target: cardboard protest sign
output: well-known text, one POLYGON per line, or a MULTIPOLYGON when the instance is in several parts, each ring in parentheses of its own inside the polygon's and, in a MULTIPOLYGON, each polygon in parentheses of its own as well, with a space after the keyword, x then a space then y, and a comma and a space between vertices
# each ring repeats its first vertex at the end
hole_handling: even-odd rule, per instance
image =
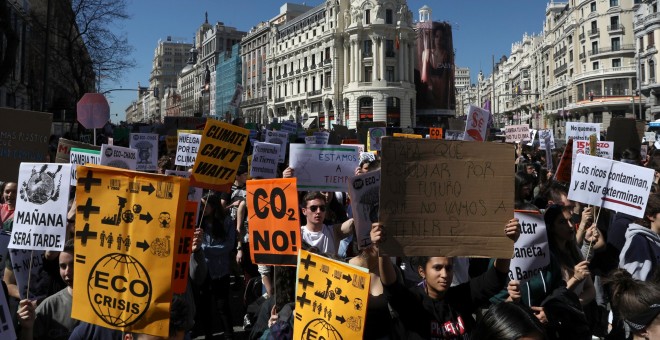
POLYGON ((3 288, 0 292, 0 339, 5 339, 9 340, 16 339, 16 334, 9 309, 7 297, 5 293, 3 288))
POLYGON ((429 133, 430 139, 443 139, 443 129, 441 128, 436 127, 433 127, 429 128, 429 133))
POLYGON ((236 171, 240 165, 247 141, 249 130, 219 121, 210 119, 207 123, 203 133, 199 151, 195 162, 190 180, 191 185, 203 188, 224 192, 229 190, 236 177, 236 171))
POLYGON ((166 142, 167 154, 176 153, 176 151, 178 140, 177 136, 167 136, 165 138, 166 142))
POLYGON ((184 215, 182 219, 182 223, 178 225, 180 229, 178 238, 175 241, 173 249, 177 249, 174 255, 174 274, 172 278, 172 291, 176 294, 181 294, 185 293, 188 281, 190 257, 192 253, 192 245, 194 234, 196 227, 198 204, 198 201, 186 201, 184 215))
POLYGON ((368 146, 367 145, 368 151, 381 151, 381 138, 386 135, 386 127, 377 127, 368 129, 368 136, 367 140, 368 146))
POLYGON ((305 144, 316 144, 316 137, 314 136, 305 136, 305 144))
POLYGON ((291 136, 297 136, 297 125, 295 122, 289 121, 283 121, 281 125, 281 131, 288 133, 291 136))
POLYGON ((299 191, 345 191, 350 177, 354 176, 355 170, 359 164, 359 157, 358 148, 354 146, 320 145, 291 144, 290 149, 290 167, 295 168, 295 176, 297 179, 297 186, 299 191))
POLYGON ((277 169, 281 146, 277 144, 256 142, 253 147, 252 161, 250 167, 250 175, 253 179, 255 177, 270 178, 277 178, 277 169))
POLYGON ((129 148, 119 146, 115 146, 106 144, 102 144, 101 149, 101 165, 130 170, 136 170, 137 164, 137 150, 129 148))
POLYGON ((330 133, 326 131, 317 131, 313 134, 316 138, 316 144, 318 144, 327 145, 330 135, 330 133))
POLYGON ((0 108, 0 115, 3 119, 0 125, 0 163, 3 165, 0 168, 0 181, 16 181, 18 178, 18 170, 21 162, 45 162, 48 152, 48 145, 51 132, 52 114, 50 113, 0 108))
POLYGON ((50 284, 50 280, 49 275, 43 267, 45 250, 38 250, 13 249, 9 251, 9 256, 12 264, 12 268, 16 281, 21 299, 39 300, 47 297, 50 284), (28 292, 28 280, 29 282, 29 295, 28 292))
POLYGON ((298 198, 295 178, 281 178, 277 179, 252 180, 247 181, 247 194, 250 240, 250 253, 253 263, 259 264, 296 266, 297 261, 297 255, 302 245, 302 241, 300 233, 301 224, 299 219, 298 198))
POLYGON ((487 127, 490 115, 490 112, 481 108, 476 106, 470 105, 468 109, 468 117, 465 123, 465 129, 464 140, 469 141, 486 141, 487 135, 487 127))
POLYGON ((71 188, 70 184, 71 164, 45 163, 21 163, 18 184, 20 188, 20 194, 17 198, 11 240, 8 248, 17 249, 26 249, 62 251, 65 243, 69 192, 71 188))
POLYGON ((598 140, 600 140, 600 123, 568 122, 566 122, 566 141, 572 138, 574 140, 589 140, 589 137, 594 134, 597 136, 598 140))
POLYGON ((351 205, 353 214, 356 236, 357 234, 357 246, 361 249, 371 244, 370 236, 371 226, 373 222, 378 222, 380 184, 381 172, 380 170, 373 171, 350 178, 350 183, 348 187, 348 192, 351 199, 351 205))
POLYGON ((168 336, 169 310, 172 294, 172 281, 174 261, 174 241, 178 239, 184 215, 188 181, 178 177, 144 173, 92 165, 85 165, 78 168, 79 176, 76 193, 77 207, 76 213, 75 252, 76 267, 74 277, 72 318, 109 328, 159 336, 168 336))
POLYGON ((463 131, 453 130, 448 130, 446 131, 445 140, 460 140, 460 141, 464 140, 464 133, 463 131))
POLYGON ((397 133, 393 133, 393 137, 407 138, 418 139, 422 139, 423 137, 422 135, 414 134, 397 133))
POLYGON ((194 134, 183 132, 179 132, 178 137, 178 141, 176 151, 175 165, 188 167, 194 165, 196 159, 200 144, 201 140, 201 134, 194 134))
POLYGON ((573 143, 570 138, 563 152, 557 167, 557 171, 555 172, 554 179, 559 182, 565 183, 569 183, 571 178, 573 153, 573 143))
POLYGON ((85 149, 71 148, 70 151, 69 158, 71 166, 71 175, 70 184, 74 187, 77 183, 77 165, 94 164, 100 164, 101 155, 100 154, 100 150, 93 150, 85 149))
POLYGON ((539 144, 539 149, 541 150, 545 150, 547 146, 551 149, 555 149, 555 143, 553 130, 551 129, 546 129, 544 130, 540 130, 538 131, 538 135, 540 143, 539 144), (549 137, 550 141, 549 147, 546 143, 546 137, 549 137))
POLYGON ((637 122, 631 118, 612 118, 609 126, 607 130, 607 135, 606 140, 615 142, 614 154, 620 156, 623 151, 629 149, 640 150, 641 141, 643 134, 638 133, 638 123, 644 127, 644 122, 637 122))
POLYGON ((158 138, 158 134, 150 133, 131 133, 129 139, 130 141, 129 148, 137 150, 138 160, 136 166, 136 170, 141 171, 156 171, 158 167, 157 164, 159 151, 158 146, 159 142, 158 138))
POLYGON ((302 250, 298 259, 295 318, 293 339, 308 339, 316 338, 318 333, 318 339, 362 339, 367 309, 367 302, 371 278, 366 269, 355 267, 343 262, 337 261, 302 250))
POLYGON ((388 237, 378 249, 388 256, 468 256, 503 258, 511 258, 513 242, 504 235, 503 226, 513 217, 513 197, 514 174, 511 170, 514 165, 514 146, 510 144, 453 142, 444 140, 384 138, 381 171, 380 206, 379 211, 380 222, 387 227, 388 237))
MULTIPOLYGON (((604 141, 600 141, 596 143, 596 156, 608 159, 613 159, 614 146, 614 142, 604 141)), ((576 164, 575 162, 575 158, 577 154, 590 154, 591 143, 589 141, 579 140, 573 140, 573 147, 572 164, 576 164)))
POLYGON ((55 161, 57 163, 70 163, 70 153, 73 148, 100 151, 101 147, 90 144, 77 141, 74 141, 63 138, 59 138, 58 146, 55 161))
POLYGON ((530 139, 528 143, 526 144, 529 146, 533 146, 534 141, 538 132, 538 130, 534 129, 530 129, 530 139))
POLYGON ((506 143, 525 142, 530 140, 529 126, 526 123, 521 125, 513 125, 505 126, 505 134, 506 138, 505 141, 506 143))
POLYGON ((514 244, 514 255, 510 264, 509 278, 512 280, 517 280, 523 283, 528 281, 539 273, 550 264, 550 253, 546 228, 543 215, 539 213, 514 212, 514 217, 518 219, 521 227, 521 232, 519 238, 514 244))
MULTIPOLYGON (((266 136, 265 142, 268 143, 280 145, 279 158, 279 163, 283 163, 285 162, 287 146, 289 141, 288 140, 288 136, 286 132, 276 131, 267 131, 266 136)), ((317 139, 314 137, 315 141, 317 139)))
POLYGON ((572 174, 568 197, 571 200, 593 205, 638 217, 643 217, 654 177, 655 171, 651 169, 583 154, 577 154, 572 174))

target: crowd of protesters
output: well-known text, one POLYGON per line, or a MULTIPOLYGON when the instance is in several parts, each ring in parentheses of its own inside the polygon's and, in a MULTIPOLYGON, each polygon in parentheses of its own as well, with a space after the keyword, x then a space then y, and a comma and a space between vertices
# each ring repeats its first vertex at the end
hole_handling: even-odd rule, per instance
MULTIPOLYGON (((441 257, 392 258, 380 256, 378 246, 388 237, 388 226, 375 222, 370 233, 372 245, 358 250, 348 192, 300 192, 301 235, 304 249, 368 269, 371 279, 364 331, 364 339, 592 339, 660 339, 660 186, 660 151, 651 149, 643 160, 632 147, 621 154, 620 160, 657 171, 643 219, 568 200, 568 184, 554 180, 553 169, 547 168, 546 152, 520 144, 511 162, 515 177, 515 209, 539 211, 544 217, 551 256, 550 264, 523 284, 508 276, 510 259, 476 259, 441 257)), ((244 328, 243 337, 251 339, 290 339, 293 335, 296 268, 263 266, 250 261, 249 219, 246 200, 247 162, 237 169, 235 180, 229 192, 204 191, 192 249, 188 289, 185 294, 175 295, 171 307, 170 339, 235 339, 234 326, 240 324, 244 328), (242 298, 237 306, 230 296, 238 289, 242 298), (242 319, 236 320, 237 309, 242 319)), ((3 283, 19 339, 91 339, 154 338, 141 334, 127 334, 71 319, 74 260, 73 242, 70 238, 62 252, 47 252, 43 259, 50 281, 46 298, 36 301, 21 299, 12 270, 11 253, 6 260, 3 283)), ((9 232, 16 201, 17 183, 8 181, 2 185, 0 219, 4 232, 9 232)), ((355 175, 379 169, 382 159, 370 153, 363 153, 355 175)), ((519 221, 511 216, 510 220, 500 221, 503 234, 515 241, 520 233, 519 221)), ((174 168, 171 155, 163 155, 159 161, 160 173, 174 168)), ((296 169, 280 164, 279 177, 296 177, 296 169)), ((72 234, 75 223, 75 197, 72 196, 68 224, 72 234)), ((554 150, 552 164, 558 164, 562 150, 554 150)))

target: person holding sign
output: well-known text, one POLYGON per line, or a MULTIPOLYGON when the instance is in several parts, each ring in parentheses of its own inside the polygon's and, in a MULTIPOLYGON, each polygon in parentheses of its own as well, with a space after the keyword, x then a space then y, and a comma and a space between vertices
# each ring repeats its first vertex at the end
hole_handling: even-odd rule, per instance
POLYGON ((304 199, 302 211, 306 218, 307 224, 301 227, 301 236, 304 242, 311 247, 317 247, 321 253, 332 254, 336 255, 339 248, 339 243, 341 239, 354 232, 353 218, 349 219, 342 223, 330 226, 323 223, 325 217, 327 206, 326 196, 320 192, 311 192, 305 195, 304 199))
POLYGON ((4 225, 4 223, 12 218, 14 214, 16 202, 17 192, 17 182, 6 182, 2 192, 2 196, 4 203, 0 204, 0 225, 4 225))
POLYGON ((654 193, 649 196, 647 206, 643 218, 638 220, 634 223, 630 224, 625 234, 625 243, 619 257, 619 267, 625 269, 631 274, 633 278, 640 280, 646 280, 651 278, 659 271, 660 263, 660 194, 654 193))
MULTIPOLYGON (((490 268, 483 274, 461 285, 450 287, 453 276, 453 258, 445 257, 419 257, 417 271, 423 281, 418 285, 408 289, 398 281, 394 266, 389 258, 379 256, 379 266, 381 281, 390 298, 390 304, 399 314, 403 323, 408 331, 408 339, 453 338, 460 338, 469 339, 469 335, 475 326, 475 321, 471 315, 491 297, 506 285, 510 263, 510 259, 496 259, 494 267, 490 268)), ((374 223, 370 234, 372 242, 376 248, 386 237, 386 227, 379 223, 374 223)), ((518 219, 511 219, 504 227, 505 235, 515 241, 520 236, 520 225, 518 219)))

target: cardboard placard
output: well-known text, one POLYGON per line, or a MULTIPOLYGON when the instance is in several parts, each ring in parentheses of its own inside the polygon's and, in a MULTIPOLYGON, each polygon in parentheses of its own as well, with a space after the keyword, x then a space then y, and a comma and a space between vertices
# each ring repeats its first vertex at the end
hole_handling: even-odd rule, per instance
POLYGON ((173 249, 177 249, 174 255, 174 270, 172 280, 172 291, 176 294, 184 294, 186 290, 188 282, 190 257, 192 253, 192 246, 194 234, 196 227, 198 205, 198 201, 186 201, 184 215, 179 226, 179 235, 175 241, 173 249))
POLYGON ((505 133, 506 137, 505 142, 508 143, 522 142, 526 142, 530 140, 530 130, 528 124, 524 124, 520 125, 513 125, 505 126, 505 133))
POLYGON ((16 249, 45 250, 62 251, 65 243, 67 226, 68 199, 70 190, 71 164, 45 163, 21 163, 18 183, 21 193, 16 200, 16 209, 14 215, 12 234, 9 248, 16 249))
POLYGON ((469 141, 486 141, 487 137, 487 127, 490 115, 490 112, 481 108, 477 106, 469 105, 468 111, 468 117, 465 123, 465 129, 464 140, 469 141))
POLYGON ((436 127, 433 127, 429 128, 429 133, 430 139, 443 139, 443 129, 441 128, 436 127))
POLYGON ((250 166, 250 177, 260 177, 265 179, 277 177, 277 168, 279 160, 280 150, 281 146, 277 144, 256 142, 253 147, 252 160, 250 166))
POLYGON ((131 170, 136 170, 137 164, 137 150, 129 148, 119 146, 115 146, 106 144, 102 144, 101 149, 101 165, 103 165, 122 169, 131 170))
POLYGON ((191 185, 199 187, 227 193, 235 179, 236 171, 240 165, 245 148, 245 144, 248 138, 249 130, 219 121, 211 119, 207 121, 203 134, 198 154, 195 162, 190 180, 191 185))
POLYGON ((196 134, 179 131, 177 139, 178 139, 176 151, 175 165, 188 167, 194 165, 197 155, 201 141, 201 134, 196 134))
POLYGON ((328 339, 362 339, 363 336, 371 276, 366 269, 353 266, 305 251, 301 250, 298 260, 297 271, 296 301, 294 329, 293 339, 321 338, 328 339))
POLYGON ((63 138, 60 138, 58 144, 55 162, 58 163, 70 163, 70 154, 72 149, 74 148, 90 150, 100 151, 101 147, 90 144, 77 141, 74 141, 63 138))
POLYGON ((572 138, 574 140, 589 140, 589 137, 594 134, 596 135, 598 140, 600 140, 600 123, 568 122, 566 122, 566 141, 572 138))
POLYGON ((92 165, 85 165, 78 168, 79 176, 76 193, 77 207, 76 213, 75 252, 76 269, 74 275, 72 318, 113 329, 167 337, 169 332, 170 306, 172 295, 172 281, 174 261, 174 241, 178 239, 183 219, 188 189, 188 180, 177 177, 144 173, 92 165))
POLYGON ((381 138, 386 135, 386 127, 376 127, 368 129, 367 147, 368 151, 381 151, 381 138))
POLYGON ((380 251, 388 256, 471 256, 497 258, 511 258, 513 242, 504 235, 503 227, 513 216, 514 193, 511 189, 514 185, 513 161, 514 147, 510 144, 458 142, 445 140, 384 138, 381 173, 380 208, 380 220, 387 229, 388 237, 380 247, 380 251))
POLYGON ((528 281, 539 273, 550 264, 550 253, 546 228, 543 215, 536 213, 514 212, 514 217, 518 219, 521 227, 521 232, 519 238, 514 244, 514 256, 511 261, 510 265, 509 278, 512 280, 517 280, 523 283, 528 281))
POLYGON ((265 142, 268 143, 280 145, 279 159, 279 163, 284 163, 286 158, 286 154, 287 146, 289 142, 288 138, 288 134, 286 132, 276 131, 267 131, 266 136, 265 142))
POLYGON ((0 108, 0 117, 2 117, 2 124, 0 124, 0 162, 2 165, 0 168, 0 181, 9 181, 16 182, 18 177, 19 166, 21 162, 45 162, 47 158, 52 119, 52 114, 50 113, 0 108))
POLYGON ((295 178, 282 178, 278 179, 256 180, 247 181, 247 194, 250 240, 250 253, 252 261, 257 264, 295 266, 297 262, 297 255, 302 245, 302 239, 300 233, 300 224, 298 204, 298 196, 295 178))
POLYGON ((70 153, 68 157, 70 161, 71 167, 71 178, 70 183, 73 187, 77 185, 77 165, 94 164, 100 164, 101 155, 100 154, 100 150, 93 150, 85 149, 71 148, 70 153))
POLYGON ((156 171, 158 168, 157 164, 159 151, 158 146, 159 142, 159 138, 158 134, 150 133, 131 133, 129 140, 130 140, 129 147, 136 150, 138 158, 136 166, 136 170, 141 171, 156 171))
POLYGON ((348 188, 348 192, 351 199, 351 204, 353 215, 358 248, 361 249, 371 245, 370 234, 372 223, 378 222, 380 182, 381 174, 380 170, 372 171, 351 178, 348 188))
POLYGON ((299 191, 345 191, 349 181, 349 178, 353 176, 359 164, 359 155, 358 148, 354 146, 320 145, 291 144, 290 149, 290 167, 295 168, 295 176, 297 179, 297 186, 299 191))

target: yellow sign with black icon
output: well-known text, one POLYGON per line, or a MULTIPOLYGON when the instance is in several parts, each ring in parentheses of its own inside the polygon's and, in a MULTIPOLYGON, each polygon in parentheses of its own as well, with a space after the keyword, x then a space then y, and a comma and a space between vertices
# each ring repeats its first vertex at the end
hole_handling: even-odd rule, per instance
POLYGON ((169 310, 172 297, 172 281, 174 258, 174 242, 177 238, 183 218, 189 183, 187 179, 132 171, 95 165, 78 166, 79 177, 76 192, 75 266, 74 276, 72 318, 109 328, 130 332, 167 337, 169 332, 169 310))
POLYGON ((366 269, 356 267, 302 250, 301 249, 298 260, 294 331, 293 339, 362 339, 364 330, 368 296, 370 288, 370 275, 366 269))

